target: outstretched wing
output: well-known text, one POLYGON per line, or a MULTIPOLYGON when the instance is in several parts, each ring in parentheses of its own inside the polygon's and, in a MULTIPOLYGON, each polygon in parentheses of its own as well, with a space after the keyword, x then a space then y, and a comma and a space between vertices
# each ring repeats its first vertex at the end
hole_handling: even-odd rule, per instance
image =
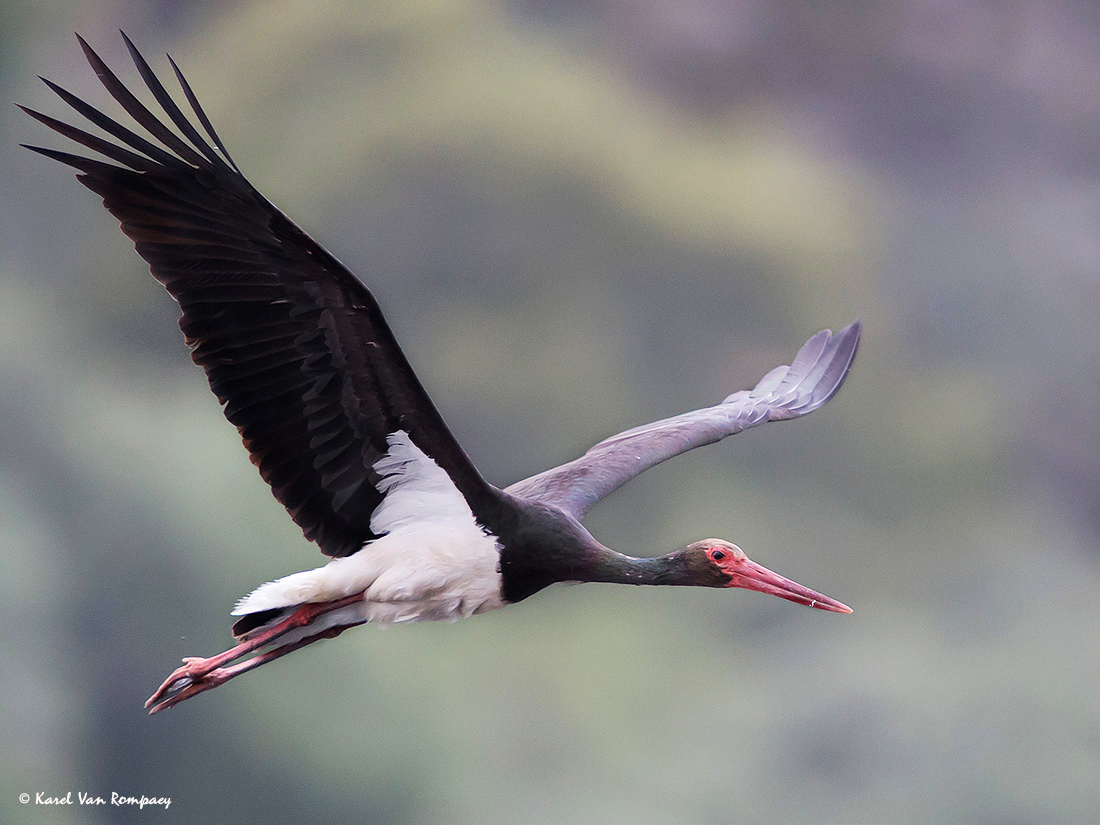
POLYGON ((448 474, 474 511, 495 492, 480 476, 445 425, 403 355, 372 294, 345 268, 262 196, 240 174, 175 63, 171 64, 208 143, 174 101, 127 38, 126 45, 146 86, 182 138, 141 103, 80 38, 84 54, 109 93, 158 145, 125 127, 58 86, 45 81, 69 106, 118 141, 105 140, 30 109, 23 110, 59 133, 114 162, 108 163, 40 147, 26 147, 77 169, 79 181, 102 197, 158 280, 181 305, 181 326, 194 361, 203 367, 229 421, 236 425, 258 471, 307 537, 330 556, 348 556, 373 537, 370 516, 382 499, 374 466, 388 451, 387 436, 401 429, 448 474))
POLYGON ((578 459, 519 482, 505 489, 511 495, 555 505, 579 519, 598 501, 641 472, 690 449, 715 442, 767 421, 781 421, 807 414, 824 404, 840 387, 851 367, 859 342, 861 327, 859 320, 834 335, 827 329, 815 334, 803 345, 790 366, 780 366, 768 373, 755 388, 734 393, 719 404, 628 430, 598 443, 578 459))

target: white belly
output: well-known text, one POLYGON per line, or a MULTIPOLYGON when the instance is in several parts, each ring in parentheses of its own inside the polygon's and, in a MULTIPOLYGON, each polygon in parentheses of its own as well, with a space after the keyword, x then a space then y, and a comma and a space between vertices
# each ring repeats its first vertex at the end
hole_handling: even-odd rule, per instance
POLYGON ((455 532, 444 525, 428 523, 399 529, 372 542, 350 557, 335 559, 320 568, 293 574, 263 585, 238 603, 232 614, 237 615, 307 603, 328 602, 363 592, 364 603, 351 606, 361 612, 361 621, 388 623, 435 620, 453 620, 502 607, 499 550, 494 538, 477 529, 476 534, 455 532))
POLYGON ((290 575, 261 586, 235 606, 234 616, 306 603, 326 602, 362 593, 365 601, 332 613, 347 618, 359 610, 358 620, 385 623, 433 620, 453 620, 505 606, 501 596, 500 551, 496 538, 478 525, 464 499, 441 468, 414 445, 403 431, 390 436, 390 452, 374 465, 383 478, 378 488, 387 494, 371 518, 371 529, 380 536, 349 557, 335 559, 319 568, 290 575))

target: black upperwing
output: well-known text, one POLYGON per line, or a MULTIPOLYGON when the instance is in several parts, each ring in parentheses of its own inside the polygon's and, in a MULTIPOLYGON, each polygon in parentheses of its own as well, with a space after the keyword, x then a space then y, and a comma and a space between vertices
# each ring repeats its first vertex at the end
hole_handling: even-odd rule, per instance
POLYGON ((820 407, 838 391, 851 367, 859 343, 861 324, 857 321, 834 334, 824 329, 805 342, 790 366, 779 366, 768 373, 754 388, 732 394, 719 404, 641 426, 603 440, 577 459, 514 484, 504 490, 511 495, 557 506, 579 520, 599 500, 648 468, 691 449, 717 441, 767 421, 785 420, 804 415, 820 407))
POLYGON ((80 182, 101 196, 153 273, 182 307, 181 326, 194 361, 203 367, 229 421, 237 427, 254 464, 306 536, 330 556, 348 556, 373 537, 369 518, 381 500, 373 465, 388 450, 387 435, 401 429, 448 473, 475 513, 495 499, 497 491, 484 481, 447 428, 400 349, 371 292, 342 265, 254 189, 233 163, 178 67, 168 58, 208 143, 178 107, 127 37, 126 46, 151 93, 185 141, 133 96, 79 35, 86 58, 110 94, 159 145, 133 132, 49 81, 45 81, 67 104, 119 142, 108 141, 24 107, 24 111, 66 137, 108 158, 113 164, 39 147, 26 147, 77 169, 80 182))

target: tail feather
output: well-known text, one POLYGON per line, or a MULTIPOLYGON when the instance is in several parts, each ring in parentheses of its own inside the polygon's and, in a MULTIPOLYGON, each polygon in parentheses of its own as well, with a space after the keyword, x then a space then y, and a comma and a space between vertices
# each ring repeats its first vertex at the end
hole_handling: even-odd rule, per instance
POLYGON ((284 619, 297 609, 298 604, 285 607, 268 609, 246 614, 234 623, 231 630, 233 636, 238 639, 244 641, 249 639, 284 619))

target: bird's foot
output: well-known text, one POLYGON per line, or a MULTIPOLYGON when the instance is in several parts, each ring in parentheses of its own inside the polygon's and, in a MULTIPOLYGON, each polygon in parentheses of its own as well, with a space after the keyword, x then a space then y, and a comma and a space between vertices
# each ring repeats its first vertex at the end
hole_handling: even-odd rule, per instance
MULTIPOLYGON (((145 708, 150 708, 156 704, 160 704, 163 697, 172 694, 178 696, 180 692, 192 685, 198 680, 214 671, 219 665, 218 660, 225 656, 224 653, 211 658, 193 657, 183 657, 183 665, 175 669, 145 703, 145 708)), ((149 713, 154 713, 163 707, 152 708, 149 713)))
POLYGON ((218 686, 236 675, 233 671, 238 667, 216 667, 211 670, 201 668, 209 660, 196 657, 188 657, 185 662, 197 663, 201 667, 188 669, 188 664, 176 669, 145 704, 151 715, 170 708, 184 700, 218 686))
POLYGON ((208 663, 219 658, 203 659, 192 657, 184 660, 185 664, 176 670, 146 703, 150 715, 172 707, 180 702, 220 685, 248 671, 321 639, 334 638, 352 625, 348 624, 327 628, 321 632, 263 652, 230 666, 220 666, 207 670, 208 663))
POLYGON ((363 600, 362 593, 329 602, 304 604, 288 617, 254 637, 212 657, 184 657, 182 665, 174 670, 146 702, 145 706, 152 714, 173 706, 179 702, 217 686, 241 673, 298 648, 307 643, 323 638, 330 638, 350 625, 344 625, 322 633, 313 635, 292 644, 281 646, 230 667, 231 663, 272 643, 288 632, 308 626, 321 615, 363 600))

